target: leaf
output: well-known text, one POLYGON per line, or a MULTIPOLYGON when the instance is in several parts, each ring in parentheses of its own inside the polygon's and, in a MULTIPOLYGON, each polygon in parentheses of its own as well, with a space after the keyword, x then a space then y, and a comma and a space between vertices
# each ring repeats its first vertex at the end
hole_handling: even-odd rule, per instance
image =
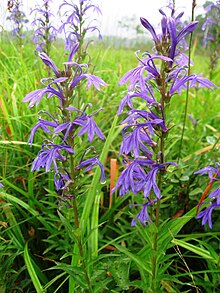
POLYGON ((57 265, 48 269, 49 270, 63 270, 65 272, 77 282, 82 288, 86 289, 88 288, 86 282, 84 275, 84 271, 79 267, 66 264, 61 263, 57 263, 57 265))
POLYGON ((182 240, 179 240, 174 238, 171 242, 176 245, 180 246, 198 255, 207 260, 212 261, 217 264, 218 260, 219 259, 214 258, 208 250, 207 252, 207 249, 202 248, 196 245, 191 244, 182 240))
POLYGON ((24 260, 29 274, 35 288, 37 293, 43 293, 43 289, 37 275, 32 263, 31 259, 29 255, 28 248, 28 244, 26 243, 24 250, 24 260))
POLYGON ((203 190, 200 188, 198 187, 196 188, 191 191, 190 190, 189 196, 191 196, 201 194, 203 193, 203 190))

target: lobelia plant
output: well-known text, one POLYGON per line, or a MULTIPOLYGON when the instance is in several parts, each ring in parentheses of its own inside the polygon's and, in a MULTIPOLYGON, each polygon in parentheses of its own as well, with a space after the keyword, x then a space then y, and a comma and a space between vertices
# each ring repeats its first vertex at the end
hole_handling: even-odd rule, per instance
POLYGON ((88 114, 91 104, 84 104, 82 97, 82 90, 79 97, 78 87, 82 88, 86 84, 87 91, 93 85, 99 92, 102 86, 106 86, 106 83, 100 78, 94 75, 88 73, 88 68, 87 64, 80 64, 74 61, 79 45, 75 42, 69 55, 68 61, 64 63, 64 70, 59 70, 53 61, 42 51, 39 55, 45 65, 50 68, 54 74, 54 77, 44 78, 41 81, 44 87, 27 94, 23 101, 29 103, 29 108, 39 104, 42 98, 46 95, 49 100, 54 99, 57 105, 55 114, 43 110, 39 112, 38 123, 32 128, 29 140, 29 143, 32 145, 36 131, 40 128, 51 137, 43 140, 42 147, 32 165, 31 171, 39 171, 42 167, 47 172, 54 171, 54 182, 56 190, 59 195, 59 203, 60 207, 64 204, 73 209, 75 228, 73 232, 80 257, 76 256, 77 258, 76 265, 82 264, 82 268, 84 272, 85 283, 89 292, 93 292, 91 286, 90 277, 87 270, 82 240, 82 236, 79 231, 80 217, 77 205, 77 196, 82 193, 80 179, 82 171, 89 172, 93 167, 99 165, 101 172, 101 181, 105 180, 104 168, 100 161, 98 156, 92 143, 95 136, 98 136, 103 141, 104 135, 95 122, 94 117, 101 109, 88 114), (82 146, 82 135, 86 135, 90 144, 82 146), (95 156, 89 157, 90 152, 95 152, 95 156), (44 114, 45 118, 40 117, 44 114))
POLYGON ((59 11, 61 12, 65 6, 66 10, 63 15, 65 19, 59 29, 60 33, 64 32, 65 36, 65 44, 66 42, 65 48, 67 49, 72 46, 73 43, 79 43, 79 49, 77 55, 79 62, 84 62, 84 60, 87 55, 87 50, 88 44, 84 45, 85 35, 86 37, 87 33, 97 31, 100 39, 101 39, 101 35, 99 30, 97 26, 91 24, 91 11, 95 12, 97 15, 101 14, 100 8, 96 5, 92 4, 92 0, 79 0, 77 5, 76 1, 72 1, 64 0, 62 4, 59 7, 59 11))
MULTIPOLYGON (((121 115, 126 105, 131 109, 127 113, 127 118, 122 121, 123 128, 122 133, 123 139, 120 150, 125 168, 121 174, 113 191, 119 190, 119 194, 123 196, 134 194, 134 199, 131 207, 140 206, 138 215, 132 219, 131 226, 151 224, 146 227, 146 241, 149 246, 138 253, 140 260, 147 269, 148 278, 141 272, 142 284, 145 283, 146 292, 160 292, 167 284, 163 266, 163 255, 167 247, 171 247, 171 240, 196 211, 191 211, 190 216, 177 220, 178 224, 171 221, 166 225, 160 222, 161 203, 167 200, 163 193, 171 173, 178 165, 174 162, 170 162, 166 155, 166 141, 173 126, 167 113, 170 100, 178 97, 188 84, 190 88, 199 87, 206 87, 211 89, 216 86, 207 79, 192 73, 187 75, 188 58, 182 51, 182 44, 186 42, 185 37, 193 32, 198 22, 193 20, 189 25, 184 25, 180 22, 183 12, 176 16, 173 8, 169 17, 160 9, 162 15, 161 26, 161 33, 157 33, 147 19, 141 17, 140 21, 144 28, 151 33, 154 44, 153 53, 145 52, 140 56, 139 51, 135 53, 140 65, 125 74, 120 81, 119 86, 129 82, 127 95, 121 100, 117 115, 121 115)), ((199 213, 198 217, 203 216, 199 213)))
POLYGON ((211 80, 212 80, 217 66, 220 52, 219 50, 220 38, 220 25, 219 21, 220 13, 220 1, 217 0, 215 5, 214 3, 210 4, 205 7, 206 17, 207 18, 202 27, 202 28, 205 32, 204 42, 204 46, 210 50, 209 76, 211 80))
POLYGON ((14 0, 12 1, 8 1, 8 11, 10 12, 10 16, 6 18, 12 23, 13 28, 11 31, 12 36, 16 37, 17 38, 20 45, 22 45, 22 39, 24 38, 23 31, 23 25, 29 21, 26 18, 25 13, 21 10, 22 2, 21 0, 14 0))
POLYGON ((42 0, 43 2, 42 6, 38 6, 34 9, 31 11, 31 15, 33 12, 37 13, 37 17, 35 19, 32 23, 33 26, 37 27, 34 32, 33 43, 37 44, 36 51, 40 51, 45 52, 48 56, 50 55, 50 51, 51 45, 56 39, 57 31, 55 27, 52 24, 51 18, 55 17, 52 13, 50 8, 52 4, 52 0, 42 0))

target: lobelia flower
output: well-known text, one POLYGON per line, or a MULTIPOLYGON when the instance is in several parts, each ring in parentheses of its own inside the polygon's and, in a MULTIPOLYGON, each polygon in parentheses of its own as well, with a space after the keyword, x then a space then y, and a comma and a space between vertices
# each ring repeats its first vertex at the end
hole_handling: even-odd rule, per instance
POLYGON ((214 71, 216 68, 218 63, 220 51, 219 50, 219 46, 220 24, 219 20, 220 16, 220 2, 216 0, 216 4, 212 3, 206 6, 205 8, 206 20, 201 28, 205 31, 203 43, 205 48, 208 47, 210 53, 210 58, 209 71, 210 79, 212 79, 214 71))
MULTIPOLYGON (((199 212, 196 218, 198 219, 202 218, 202 225, 205 225, 207 221, 211 230, 212 228, 212 214, 213 210, 220 207, 220 186, 212 191, 211 192, 208 196, 208 197, 211 201, 207 203, 209 205, 206 208, 199 212)), ((216 182, 220 182, 220 162, 216 163, 217 168, 212 167, 208 166, 194 173, 195 174, 199 174, 201 175, 208 174, 210 180, 209 183, 210 189, 216 182)), ((199 204, 199 208, 207 204, 203 202, 199 204)))
POLYGON ((220 203, 213 202, 212 204, 199 213, 198 214, 196 218, 198 219, 202 218, 202 225, 204 225, 208 222, 210 229, 212 229, 212 213, 214 209, 219 208, 220 208, 220 203))
POLYGON ((55 187, 57 191, 64 189, 66 182, 70 182, 71 180, 70 176, 66 170, 65 169, 65 173, 64 174, 59 172, 55 172, 54 177, 54 181, 55 187))
POLYGON ((212 42, 216 41, 216 38, 218 38, 219 23, 220 5, 219 1, 215 3, 217 4, 212 3, 206 6, 205 8, 206 18, 207 18, 205 22, 203 23, 202 28, 205 32, 204 45, 207 46, 208 41, 212 42))
MULTIPOLYGON (((210 180, 210 184, 213 180, 215 180, 216 177, 220 177, 220 172, 218 168, 210 167, 212 166, 208 166, 204 168, 199 170, 200 171, 197 171, 193 174, 202 174, 200 175, 208 174, 210 180), (216 175, 214 178, 215 173, 216 175)), ((220 163, 217 163, 217 167, 220 166, 220 163)))
POLYGON ((70 146, 66 145, 56 145, 52 143, 48 143, 48 144, 43 145, 41 150, 39 152, 32 165, 31 171, 39 171, 41 167, 42 168, 45 168, 45 172, 49 172, 51 168, 52 163, 53 164, 53 168, 57 174, 58 172, 57 161, 62 161, 66 160, 66 156, 61 155, 60 151, 64 150, 69 153, 73 155, 74 151, 70 146))
MULTIPOLYGON (((60 124, 54 129, 54 133, 57 133, 62 132, 65 130, 66 130, 63 138, 64 142, 73 130, 75 126, 76 129, 78 125, 82 127, 79 131, 77 136, 81 136, 87 132, 89 142, 91 143, 93 139, 95 134, 102 140, 104 140, 104 136, 103 134, 95 122, 93 118, 85 113, 84 112, 81 116, 77 116, 72 122, 68 122, 61 124, 60 124)), ((69 109, 71 109, 70 106, 69 109)))
MULTIPOLYGON (((118 190, 119 188, 119 195, 125 195, 131 191, 135 194, 141 190, 142 190, 145 182, 146 176, 145 170, 142 168, 141 164, 144 163, 140 160, 136 160, 130 160, 125 162, 126 166, 125 171, 124 169, 118 179, 116 186, 113 188, 112 192, 115 192, 117 188, 118 190)), ((145 160, 144 164, 149 165, 154 163, 150 160, 145 160)))
MULTIPOLYGON (((174 17, 174 10, 172 10, 171 15, 170 17, 166 16, 166 15, 160 8, 159 12, 163 15, 161 22, 162 32, 162 34, 158 35, 155 31, 151 24, 144 18, 142 16, 140 19, 142 24, 151 34, 157 50, 161 55, 167 56, 171 59, 173 60, 179 52, 177 49, 177 45, 189 34, 195 29, 198 24, 198 21, 191 22, 190 24, 186 25, 183 29, 178 32, 177 29, 177 25, 179 20, 183 15, 183 13, 181 13, 176 17, 174 17), (169 55, 166 54, 169 53, 169 55)), ((172 60, 171 63, 172 65, 172 60)))
POLYGON ((54 128, 59 124, 57 122, 44 120, 40 118, 39 117, 39 121, 32 129, 30 135, 30 137, 28 141, 30 144, 31 145, 32 145, 34 137, 36 131, 40 128, 45 132, 49 133, 53 133, 53 131, 51 131, 49 127, 54 128))
POLYGON ((59 28, 59 32, 65 32, 66 48, 70 50, 73 44, 78 42, 82 43, 84 39, 86 34, 89 32, 97 31, 100 39, 101 39, 101 35, 99 30, 97 26, 91 25, 91 21, 89 21, 88 16, 91 11, 95 12, 97 14, 102 14, 100 9, 98 6, 91 3, 91 0, 81 0, 78 5, 74 3, 67 0, 64 0, 62 4, 59 7, 59 11, 63 10, 64 7, 67 10, 64 12, 64 16, 66 19, 59 28))
POLYGON ((6 18, 12 23, 13 28, 11 31, 12 36, 17 37, 21 45, 21 39, 24 38, 23 31, 23 25, 29 21, 26 18, 25 13, 21 10, 22 2, 21 0, 13 0, 15 1, 11 1, 8 5, 8 9, 10 12, 10 16, 6 18))
MULTIPOLYGON (((23 102, 29 103, 29 108, 40 104, 43 98, 54 99, 57 103, 56 112, 52 115, 46 111, 40 111, 39 114, 46 114, 47 119, 43 119, 40 115, 37 124, 32 128, 28 142, 32 145, 36 132, 40 129, 48 136, 52 136, 52 139, 48 139, 43 142, 42 148, 39 152, 32 165, 32 171, 39 171, 42 167, 47 172, 54 171, 54 182, 57 192, 63 197, 60 201, 72 199, 74 193, 73 189, 76 185, 78 174, 82 168, 86 172, 91 170, 97 164, 101 170, 101 181, 105 181, 104 168, 97 156, 83 160, 84 154, 82 158, 76 147, 83 142, 78 138, 87 133, 89 143, 91 144, 96 134, 100 140, 104 140, 104 135, 95 122, 94 117, 102 108, 90 114, 86 114, 89 104, 84 109, 80 109, 80 104, 78 100, 77 91, 78 87, 87 85, 86 90, 93 85, 96 89, 101 90, 101 87, 107 85, 102 79, 94 75, 88 73, 88 64, 79 64, 73 60, 79 47, 76 43, 70 52, 67 62, 64 62, 64 70, 59 70, 53 61, 44 52, 38 53, 43 63, 48 67, 55 76, 41 79, 41 83, 45 86, 42 88, 31 92, 24 97, 23 102), (70 169, 72 165, 67 160, 74 155, 74 170, 70 169), (72 106, 71 103, 79 105, 79 108, 72 106)), ((79 97, 82 98, 82 91, 79 97)))
POLYGON ((157 200, 150 201, 150 199, 147 203, 143 204, 141 209, 139 213, 136 217, 136 219, 133 219, 131 223, 131 226, 135 226, 137 224, 137 220, 141 222, 145 225, 146 225, 146 221, 149 225, 152 221, 151 218, 149 216, 148 211, 148 207, 153 205, 156 201, 157 200))
POLYGON ((52 24, 51 20, 54 16, 51 12, 50 7, 52 4, 52 0, 42 0, 43 3, 42 6, 38 5, 33 10, 32 9, 30 14, 34 13, 34 12, 38 15, 32 23, 33 27, 37 27, 34 32, 33 42, 37 45, 36 50, 37 51, 43 51, 47 53, 47 55, 49 55, 50 49, 52 42, 56 40, 57 30, 52 24))
POLYGON ((152 151, 144 144, 144 142, 149 145, 153 146, 157 144, 151 139, 149 135, 144 129, 146 127, 146 123, 145 125, 139 125, 132 129, 132 132, 125 132, 127 126, 123 128, 123 134, 122 132, 123 137, 123 141, 121 145, 120 152, 120 156, 122 153, 127 154, 133 152, 135 158, 138 158, 140 155, 140 150, 149 154, 150 155, 152 155, 152 151))
POLYGON ((98 165, 100 167, 101 173, 101 181, 105 181, 106 179, 104 171, 104 168, 102 164, 98 159, 98 156, 96 156, 94 157, 81 162, 80 163, 80 164, 75 168, 80 169, 84 167, 86 167, 85 170, 85 172, 87 172, 91 170, 95 165, 98 165))

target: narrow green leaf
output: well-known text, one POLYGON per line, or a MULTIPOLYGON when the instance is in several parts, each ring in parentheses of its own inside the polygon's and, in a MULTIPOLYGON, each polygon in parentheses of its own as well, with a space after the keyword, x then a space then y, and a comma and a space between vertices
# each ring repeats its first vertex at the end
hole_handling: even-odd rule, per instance
POLYGON ((24 250, 24 260, 29 274, 35 288, 37 293, 43 293, 43 289, 36 273, 32 264, 31 258, 30 258, 28 250, 28 244, 26 243, 24 250))
POLYGON ((46 220, 39 214, 39 212, 32 208, 26 203, 20 199, 16 197, 5 192, 1 192, 2 196, 4 199, 5 200, 11 202, 15 204, 17 204, 29 212, 34 216, 43 224, 46 229, 52 233, 54 232, 48 224, 46 220))
POLYGON ((47 283, 44 287, 45 288, 43 288, 45 292, 46 290, 47 289, 55 282, 65 275, 66 275, 66 272, 64 272, 58 275, 47 283))
POLYGON ((217 263, 218 260, 214 258, 213 257, 210 253, 210 252, 205 249, 200 247, 184 241, 177 239, 174 238, 171 242, 176 245, 180 246, 198 255, 204 258, 205 259, 213 261, 215 263, 217 263))
POLYGON ((99 215, 99 205, 101 194, 97 194, 95 198, 95 200, 92 214, 91 221, 91 228, 90 245, 91 245, 90 248, 92 252, 92 257, 96 257, 98 254, 98 233, 99 215))

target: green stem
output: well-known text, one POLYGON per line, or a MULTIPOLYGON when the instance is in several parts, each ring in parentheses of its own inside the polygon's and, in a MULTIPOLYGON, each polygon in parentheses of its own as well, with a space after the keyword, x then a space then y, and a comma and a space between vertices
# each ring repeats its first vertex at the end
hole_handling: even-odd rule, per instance
MULTIPOLYGON (((151 259, 152 269, 152 274, 151 291, 152 293, 156 293, 157 291, 156 278, 157 280, 157 264, 156 257, 157 253, 158 235, 159 218, 160 212, 160 200, 157 201, 155 216, 155 224, 157 228, 154 234, 153 251, 151 259)), ((161 107, 162 117, 165 123, 165 109, 166 89, 166 81, 165 83, 166 77, 166 65, 162 63, 161 74, 161 85, 160 89, 161 101, 160 99, 161 107)), ((161 131, 161 132, 159 140, 160 158, 159 159, 161 165, 165 162, 164 153, 164 134, 162 130, 161 131)), ((162 184, 162 179, 163 173, 162 175, 163 170, 159 170, 158 181, 159 190, 162 184)))
POLYGON ((94 292, 92 290, 90 279, 87 271, 86 264, 83 251, 83 246, 81 238, 81 234, 79 232, 79 219, 78 215, 77 200, 75 196, 73 198, 73 210, 74 214, 75 224, 76 231, 75 236, 77 239, 78 246, 81 259, 82 259, 82 264, 86 280, 88 286, 88 290, 90 293, 94 292))
MULTIPOLYGON (((184 113, 183 124, 181 135, 179 150, 177 162, 178 163, 180 159, 181 155, 182 147, 183 143, 183 139, 185 130, 187 116, 189 100, 189 90, 190 86, 189 85, 189 81, 187 84, 186 97, 184 113)), ((188 76, 190 75, 191 69, 191 52, 192 42, 193 32, 191 32, 190 36, 189 45, 188 62, 188 76)), ((193 0, 192 3, 192 15, 191 19, 193 22, 194 18, 194 12, 196 5, 196 0, 193 0)))

